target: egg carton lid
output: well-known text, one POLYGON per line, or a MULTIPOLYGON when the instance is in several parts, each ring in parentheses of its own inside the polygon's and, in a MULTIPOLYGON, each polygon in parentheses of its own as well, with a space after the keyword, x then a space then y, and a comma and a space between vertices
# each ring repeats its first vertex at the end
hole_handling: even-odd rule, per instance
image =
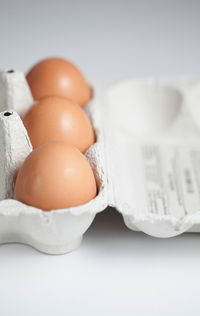
POLYGON ((200 94, 200 82, 198 78, 189 78, 132 78, 96 86, 96 96, 94 100, 95 106, 101 109, 101 115, 104 119, 103 126, 105 141, 105 151, 107 164, 109 205, 115 207, 123 216, 125 223, 130 229, 139 230, 156 237, 171 237, 192 229, 195 224, 195 231, 199 231, 200 225, 200 135, 200 111, 198 105, 200 94))

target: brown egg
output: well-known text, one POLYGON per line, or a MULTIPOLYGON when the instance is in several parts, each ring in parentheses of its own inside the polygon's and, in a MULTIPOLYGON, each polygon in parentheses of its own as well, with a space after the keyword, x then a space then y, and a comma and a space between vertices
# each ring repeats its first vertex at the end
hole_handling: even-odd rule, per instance
POLYGON ((96 196, 97 190, 94 175, 89 163, 83 154, 77 149, 64 143, 55 142, 51 142, 43 145, 32 151, 28 157, 25 160, 17 175, 14 193, 14 198, 28 205, 36 207, 46 211, 57 209, 67 208, 80 205, 88 202, 96 196))
POLYGON ((70 100, 65 98, 55 97, 45 97, 38 101, 28 112, 23 119, 23 122, 28 132, 33 148, 37 147, 44 143, 51 141, 62 141, 74 146, 78 148, 80 151, 84 152, 95 142, 95 137, 93 129, 88 117, 80 106, 74 103, 70 100))
POLYGON ((84 106, 91 99, 92 91, 81 72, 72 64, 68 61, 64 59, 58 58, 49 58, 43 60, 35 65, 28 73, 26 77, 30 87, 34 99, 37 100, 43 97, 50 96, 56 96, 65 97, 70 99, 77 103, 81 106, 84 106))

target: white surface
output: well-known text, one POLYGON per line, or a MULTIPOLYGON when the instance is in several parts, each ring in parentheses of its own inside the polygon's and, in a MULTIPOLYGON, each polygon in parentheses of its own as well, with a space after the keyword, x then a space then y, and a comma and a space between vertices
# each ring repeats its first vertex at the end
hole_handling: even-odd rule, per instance
POLYGON ((131 315, 160 315, 164 316, 175 315, 199 315, 199 284, 200 242, 199 235, 189 234, 173 239, 156 239, 140 233, 135 233, 125 228, 121 216, 112 210, 98 215, 96 220, 86 235, 81 248, 67 255, 59 256, 44 255, 27 246, 19 245, 6 245, 0 247, 0 277, 1 301, 0 308, 2 315, 27 315, 31 316, 40 315, 57 315, 61 316, 68 315, 72 316, 81 315, 131 315))
MULTIPOLYGON (((19 245, 10 245, 0 246, 0 313, 5 316, 16 315, 60 315, 126 315, 183 316, 191 314, 195 316, 200 314, 199 296, 200 262, 200 235, 190 234, 166 240, 152 238, 141 233, 135 233, 125 228, 121 216, 114 211, 99 214, 83 240, 82 247, 75 252, 62 256, 50 256, 39 253, 27 246, 19 245)), ((9 68, 13 67, 25 70, 36 60, 47 55, 63 55, 77 63, 89 78, 100 79, 109 79, 137 75, 180 75, 199 74, 199 58, 200 54, 199 35, 200 20, 199 15, 200 1, 127 1, 29 1, 0 1, 0 68, 9 68)))

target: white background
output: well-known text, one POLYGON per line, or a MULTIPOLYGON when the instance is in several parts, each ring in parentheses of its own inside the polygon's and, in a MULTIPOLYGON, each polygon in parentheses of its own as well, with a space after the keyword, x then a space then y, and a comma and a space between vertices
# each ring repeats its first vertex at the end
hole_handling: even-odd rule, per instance
MULTIPOLYGON (((93 224, 85 235, 81 248, 69 254, 61 256, 51 256, 42 254, 27 246, 14 244, 0 246, 0 316, 12 315, 30 316, 41 315, 83 315, 91 316, 106 315, 142 315, 169 316, 200 315, 200 234, 188 234, 170 239, 158 239, 128 230, 123 223, 121 215, 114 210, 108 209, 97 216, 93 224)), ((37 1, 0 1, 0 68, 18 68, 25 71, 37 60, 51 55, 63 56, 75 62, 83 71, 88 79, 114 79, 127 76, 150 75, 200 75, 200 1, 125 1, 109 0, 94 1, 58 1, 37 1)))

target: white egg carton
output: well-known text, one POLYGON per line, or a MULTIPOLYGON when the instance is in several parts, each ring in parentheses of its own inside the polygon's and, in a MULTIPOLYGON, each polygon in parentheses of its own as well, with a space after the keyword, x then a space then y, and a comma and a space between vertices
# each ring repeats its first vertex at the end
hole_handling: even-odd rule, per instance
POLYGON ((43 252, 51 254, 60 254, 68 252, 76 248, 80 245, 83 235, 91 224, 96 214, 104 209, 109 205, 115 207, 122 215, 127 226, 133 230, 139 230, 156 237, 171 237, 187 231, 200 232, 200 104, 200 81, 196 79, 150 79, 146 78, 123 80, 109 84, 94 84, 94 99, 85 109, 93 124, 97 137, 96 143, 87 151, 86 155, 94 171, 99 191, 95 199, 84 205, 71 208, 46 212, 23 204, 13 199, 13 185, 17 171, 32 148, 26 131, 16 111, 20 114, 24 114, 33 102, 29 89, 23 74, 17 70, 4 72, 0 77, 0 110, 5 112, 0 113, 0 199, 0 243, 17 242, 28 244, 43 252))

